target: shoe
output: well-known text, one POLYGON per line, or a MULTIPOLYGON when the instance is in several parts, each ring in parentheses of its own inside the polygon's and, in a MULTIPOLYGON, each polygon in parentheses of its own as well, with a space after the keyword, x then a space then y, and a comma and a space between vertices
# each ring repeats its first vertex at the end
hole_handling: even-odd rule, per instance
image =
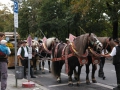
POLYGON ((120 89, 120 84, 116 87, 120 89))
POLYGON ((37 78, 35 76, 31 76, 31 78, 37 78))
POLYGON ((120 88, 116 87, 114 88, 112 89, 114 90, 120 90, 120 88))
POLYGON ((24 76, 25 79, 28 79, 26 78, 28 77, 24 76))

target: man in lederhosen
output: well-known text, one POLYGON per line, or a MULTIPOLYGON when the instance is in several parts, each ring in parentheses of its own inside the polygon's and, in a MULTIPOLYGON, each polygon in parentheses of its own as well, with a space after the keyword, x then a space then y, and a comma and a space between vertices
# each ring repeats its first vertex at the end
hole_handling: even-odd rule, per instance
MULTIPOLYGON (((27 42, 26 41, 22 41, 22 44, 20 48, 18 49, 17 56, 20 58, 22 66, 24 66, 24 78, 26 78, 26 69, 28 66, 28 47, 26 45, 27 42)), ((33 72, 31 66, 30 68, 30 72, 31 78, 35 78, 37 77, 33 76, 33 72)))

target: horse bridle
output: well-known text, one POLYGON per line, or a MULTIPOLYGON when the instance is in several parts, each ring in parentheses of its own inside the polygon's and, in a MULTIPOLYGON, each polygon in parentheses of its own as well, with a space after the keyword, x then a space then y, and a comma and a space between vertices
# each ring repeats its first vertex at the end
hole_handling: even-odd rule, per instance
POLYGON ((93 55, 98 57, 99 55, 94 49, 95 45, 97 48, 97 46, 100 42, 99 43, 96 37, 95 39, 97 40, 95 42, 91 41, 90 40, 88 36, 88 49, 93 55), (90 42, 92 46, 93 44, 93 47, 90 47, 89 44, 90 42))
POLYGON ((97 38, 93 37, 97 40, 94 42, 89 39, 90 37, 88 35, 88 47, 90 48, 94 48, 96 46, 97 48, 97 45, 101 42, 98 42, 97 38), (89 46, 90 42, 93 47, 91 47, 89 46))

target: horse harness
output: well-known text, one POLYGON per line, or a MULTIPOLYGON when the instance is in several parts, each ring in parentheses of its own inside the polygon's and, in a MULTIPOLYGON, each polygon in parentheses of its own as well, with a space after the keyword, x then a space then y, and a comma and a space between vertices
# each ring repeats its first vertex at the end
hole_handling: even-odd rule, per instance
MULTIPOLYGON (((86 49, 86 53, 81 56, 79 56, 77 51, 76 51, 74 43, 73 42, 69 44, 65 44, 64 42, 64 46, 62 50, 62 54, 61 57, 57 57, 57 51, 58 53, 57 49, 58 51, 58 45, 59 47, 60 43, 57 44, 55 48, 55 49, 54 53, 55 51, 54 55, 54 59, 53 57, 52 61, 56 61, 65 60, 73 56, 76 56, 78 58, 80 65, 82 65, 87 64, 88 60, 87 58, 88 54, 88 50, 93 54, 98 57, 98 53, 97 55, 96 52, 91 48, 89 46, 87 51, 86 49), (69 49, 71 53, 67 54, 69 53, 66 52, 69 51, 65 48, 70 47, 69 49), (66 51, 66 50, 67 50, 67 51, 66 51)), ((98 64, 96 62, 95 59, 97 58, 93 57, 92 60, 93 58, 93 62, 95 62, 94 64, 98 64)))
POLYGON ((76 56, 78 58, 80 65, 86 64, 87 63, 87 58, 86 58, 88 54, 88 52, 84 55, 82 56, 84 57, 79 57, 77 54, 77 52, 75 48, 74 43, 72 43, 68 44, 64 43, 64 46, 62 50, 62 54, 61 57, 57 57, 57 51, 58 53, 57 49, 58 51, 58 45, 59 47, 60 43, 58 43, 55 48, 54 59, 53 57, 52 61, 56 61, 65 60, 73 56, 76 56), (68 54, 67 51, 68 51, 67 47, 70 47, 70 49, 69 49, 71 53, 68 54), (86 59, 86 60, 82 60, 85 59, 86 59))
POLYGON ((47 56, 47 54, 51 54, 51 51, 47 49, 46 45, 44 44, 46 43, 42 43, 41 46, 42 49, 38 52, 41 53, 42 53, 42 51, 46 52, 46 56, 42 56, 40 53, 39 56, 41 56, 42 58, 46 58, 47 56))

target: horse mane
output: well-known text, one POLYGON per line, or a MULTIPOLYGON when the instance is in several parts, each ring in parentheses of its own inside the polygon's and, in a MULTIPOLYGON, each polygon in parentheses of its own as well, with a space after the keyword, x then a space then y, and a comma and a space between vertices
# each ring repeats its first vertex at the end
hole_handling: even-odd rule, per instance
POLYGON ((87 43, 88 38, 89 34, 87 33, 85 34, 83 34, 77 37, 74 41, 75 48, 78 53, 79 56, 80 54, 80 56, 84 54, 87 43))
POLYGON ((54 37, 50 37, 52 38, 48 38, 45 43, 47 47, 51 47, 50 46, 52 43, 56 38, 54 37))
POLYGON ((35 40, 31 40, 33 41, 32 46, 38 46, 39 44, 39 42, 35 40))

